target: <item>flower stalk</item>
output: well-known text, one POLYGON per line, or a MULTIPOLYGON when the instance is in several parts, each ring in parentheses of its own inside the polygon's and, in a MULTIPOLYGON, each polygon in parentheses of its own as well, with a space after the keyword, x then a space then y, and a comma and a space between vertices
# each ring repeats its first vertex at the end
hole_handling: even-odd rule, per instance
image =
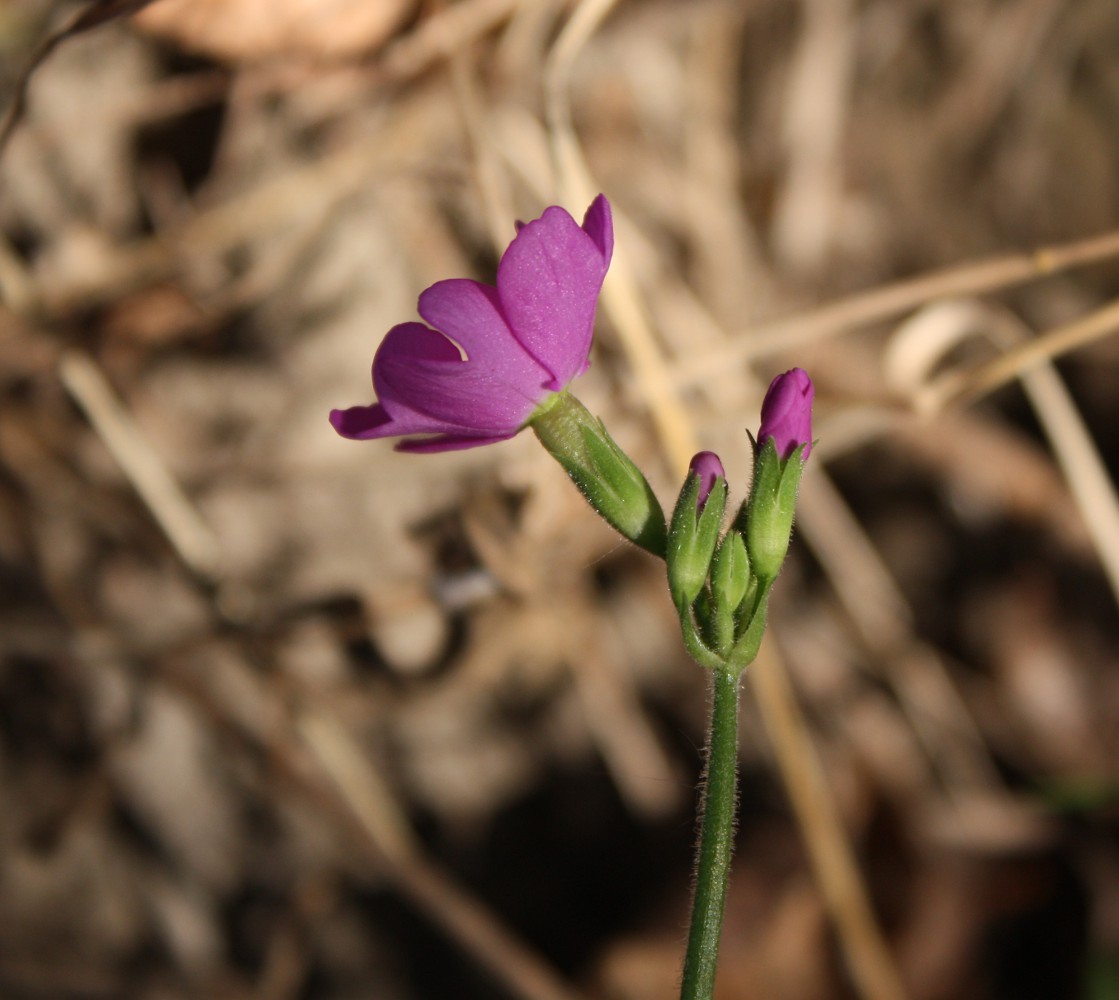
POLYGON ((737 726, 739 683, 743 671, 756 657, 765 631, 770 591, 787 554, 800 478, 811 447, 812 382, 802 370, 794 369, 773 380, 763 403, 751 493, 720 542, 697 529, 705 511, 696 516, 697 491, 696 458, 674 514, 668 540, 669 578, 686 647, 697 662, 711 671, 713 695, 708 727, 694 898, 680 994, 682 1000, 713 1000, 719 947, 734 842, 737 789, 737 726), (687 575, 674 570, 672 558, 677 551, 688 554, 687 575), (697 564, 706 558, 706 570, 697 564))
POLYGON ((712 670, 713 697, 707 737, 706 760, 693 907, 681 987, 681 1000, 711 1000, 715 983, 719 945, 733 850, 737 793, 737 738, 740 671, 724 668, 712 670))

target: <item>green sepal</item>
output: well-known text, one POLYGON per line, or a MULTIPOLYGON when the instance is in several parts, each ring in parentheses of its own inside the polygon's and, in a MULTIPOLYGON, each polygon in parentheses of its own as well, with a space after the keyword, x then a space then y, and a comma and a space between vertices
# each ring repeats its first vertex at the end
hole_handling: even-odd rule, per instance
POLYGON ((753 573, 762 581, 773 582, 785 560, 792 531, 799 482, 804 468, 804 444, 783 461, 779 458, 772 438, 767 438, 763 445, 755 447, 754 477, 749 499, 737 518, 735 527, 744 535, 753 573))
POLYGON ((767 624, 768 602, 772 581, 763 581, 758 584, 758 588, 751 613, 748 619, 744 621, 745 627, 737 637, 733 647, 727 656, 727 662, 741 671, 756 658, 767 624))
POLYGON ((708 669, 726 669, 726 659, 710 646, 708 639, 697 626, 696 618, 701 616, 700 608, 696 609, 697 614, 693 614, 693 609, 686 606, 678 606, 677 608, 682 637, 689 654, 696 663, 708 669))
POLYGON ((735 615, 745 598, 751 582, 750 563, 744 540, 737 531, 729 531, 719 546, 711 568, 711 589, 717 606, 735 615))
POLYGON ((528 422, 544 446, 561 465, 576 486, 600 516, 625 537, 655 555, 665 558, 666 531, 663 510, 644 476, 633 462, 611 438, 601 420, 591 415, 577 399, 565 391, 554 396, 532 416, 528 422))
POLYGON ((737 533, 729 531, 719 546, 711 566, 708 594, 710 610, 705 628, 711 638, 711 643, 724 657, 729 653, 735 640, 738 618, 738 610, 749 585, 749 566, 743 541, 737 533))
POLYGON ((670 591, 677 608, 690 606, 699 595, 707 578, 718 541, 727 495, 727 482, 722 476, 717 479, 707 498, 702 511, 697 515, 697 501, 702 479, 698 474, 690 474, 685 481, 673 513, 668 535, 665 555, 670 591))

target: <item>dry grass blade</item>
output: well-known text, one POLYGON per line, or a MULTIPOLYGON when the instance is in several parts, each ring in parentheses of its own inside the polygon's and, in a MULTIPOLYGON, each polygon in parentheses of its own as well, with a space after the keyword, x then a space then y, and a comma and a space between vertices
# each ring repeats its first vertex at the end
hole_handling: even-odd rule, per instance
POLYGON ((215 580, 221 573, 221 550, 219 542, 139 429, 93 360, 79 351, 68 351, 59 362, 59 377, 86 415, 186 564, 203 579, 215 580))
POLYGON ((782 318, 757 324, 720 349, 707 351, 692 361, 681 362, 675 377, 680 384, 694 384, 715 373, 743 360, 796 350, 821 339, 850 332, 908 311, 937 299, 988 293, 1048 277, 1075 268, 1111 259, 1119 254, 1119 233, 1112 233, 1045 248, 1029 254, 1017 254, 945 269, 863 292, 782 318))
POLYGON ((380 70, 391 78, 409 77, 422 72, 438 61, 460 51, 473 41, 492 30, 510 16, 525 0, 466 0, 435 10, 418 28, 392 46, 380 66, 380 70))
POLYGON ((417 846, 406 821, 385 783, 365 753, 353 743, 338 721, 320 711, 308 710, 297 719, 296 728, 324 771, 339 789, 373 842, 389 864, 400 865, 408 863, 417 853, 417 846))
POLYGON ((1110 583, 1117 604, 1119 604, 1119 495, 1096 446, 1071 395, 1058 374, 1050 365, 1022 373, 1023 385, 1052 444, 1054 454, 1066 478, 1083 515, 1110 583))
POLYGON ((975 369, 952 371, 935 380, 916 401, 919 410, 934 412, 949 405, 972 401, 986 395, 1043 363, 1112 335, 1119 331, 1119 300, 1071 323, 1063 325, 1010 348, 997 358, 975 369))
POLYGON ((888 365, 895 383, 910 393, 917 411, 927 413, 979 399, 1015 378, 1019 378, 1052 445, 1052 450, 1085 520, 1118 601, 1119 597, 1119 497, 1075 404, 1050 360, 1119 330, 1119 303, 1112 303, 1082 319, 1034 337, 1011 313, 971 302, 946 303, 923 317, 918 316, 895 335, 888 365), (991 361, 970 369, 957 368, 931 380, 927 376, 939 359, 963 339, 979 334, 990 341, 1003 352, 991 361))
POLYGON ((65 26, 55 31, 43 41, 33 55, 17 81, 14 96, 0 124, 0 158, 2 158, 10 140, 25 113, 28 89, 33 75, 59 44, 69 38, 96 28, 113 20, 131 15, 151 4, 155 0, 95 0, 84 9, 77 11, 65 26))

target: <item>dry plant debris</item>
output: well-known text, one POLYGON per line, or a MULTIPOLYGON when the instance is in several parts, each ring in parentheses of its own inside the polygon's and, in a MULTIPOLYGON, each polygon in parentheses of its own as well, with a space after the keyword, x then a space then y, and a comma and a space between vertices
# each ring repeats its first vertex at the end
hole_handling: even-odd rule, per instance
POLYGON ((163 0, 136 15, 134 24, 193 51, 218 59, 246 61, 285 57, 328 59, 358 55, 378 48, 415 8, 410 0, 266 0, 163 0))
MULTIPOLYGON (((688 441, 721 452, 732 484, 748 474, 745 436, 769 375, 797 363, 820 385, 819 465, 806 482, 795 559, 782 581, 767 669, 787 666, 819 767, 906 994, 914 1000, 1106 1000, 1119 980, 1119 540, 1116 535, 1119 231, 1115 114, 1119 9, 1108 0, 980 0, 967 4, 848 0, 724 0, 154 3, 130 21, 126 4, 0 2, 0 99, 9 107, 36 52, 75 16, 89 27, 56 43, 26 80, 26 104, 0 161, 0 990, 18 998, 666 998, 675 990, 685 908, 703 684, 677 644, 665 588, 652 561, 616 545, 530 438, 434 461, 336 440, 326 412, 369 393, 367 363, 382 333, 413 314, 416 293, 450 274, 488 278, 513 222, 592 183, 614 202, 629 283, 611 291, 584 396, 670 495, 688 441)), ((899 995, 860 970, 831 889, 815 880, 816 831, 783 759, 771 696, 760 686, 744 720, 744 790, 721 997, 833 998, 899 995)))

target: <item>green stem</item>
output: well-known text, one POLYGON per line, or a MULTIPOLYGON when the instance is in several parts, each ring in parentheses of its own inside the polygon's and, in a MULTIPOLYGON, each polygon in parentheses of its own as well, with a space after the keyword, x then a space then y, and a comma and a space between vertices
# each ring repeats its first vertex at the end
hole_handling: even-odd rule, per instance
POLYGON ((708 736, 703 815, 697 857, 697 872, 691 923, 681 989, 681 1000, 711 1000, 714 991, 718 952, 733 847, 736 795, 738 690, 740 673, 737 669, 722 667, 712 670, 714 693, 708 736))

